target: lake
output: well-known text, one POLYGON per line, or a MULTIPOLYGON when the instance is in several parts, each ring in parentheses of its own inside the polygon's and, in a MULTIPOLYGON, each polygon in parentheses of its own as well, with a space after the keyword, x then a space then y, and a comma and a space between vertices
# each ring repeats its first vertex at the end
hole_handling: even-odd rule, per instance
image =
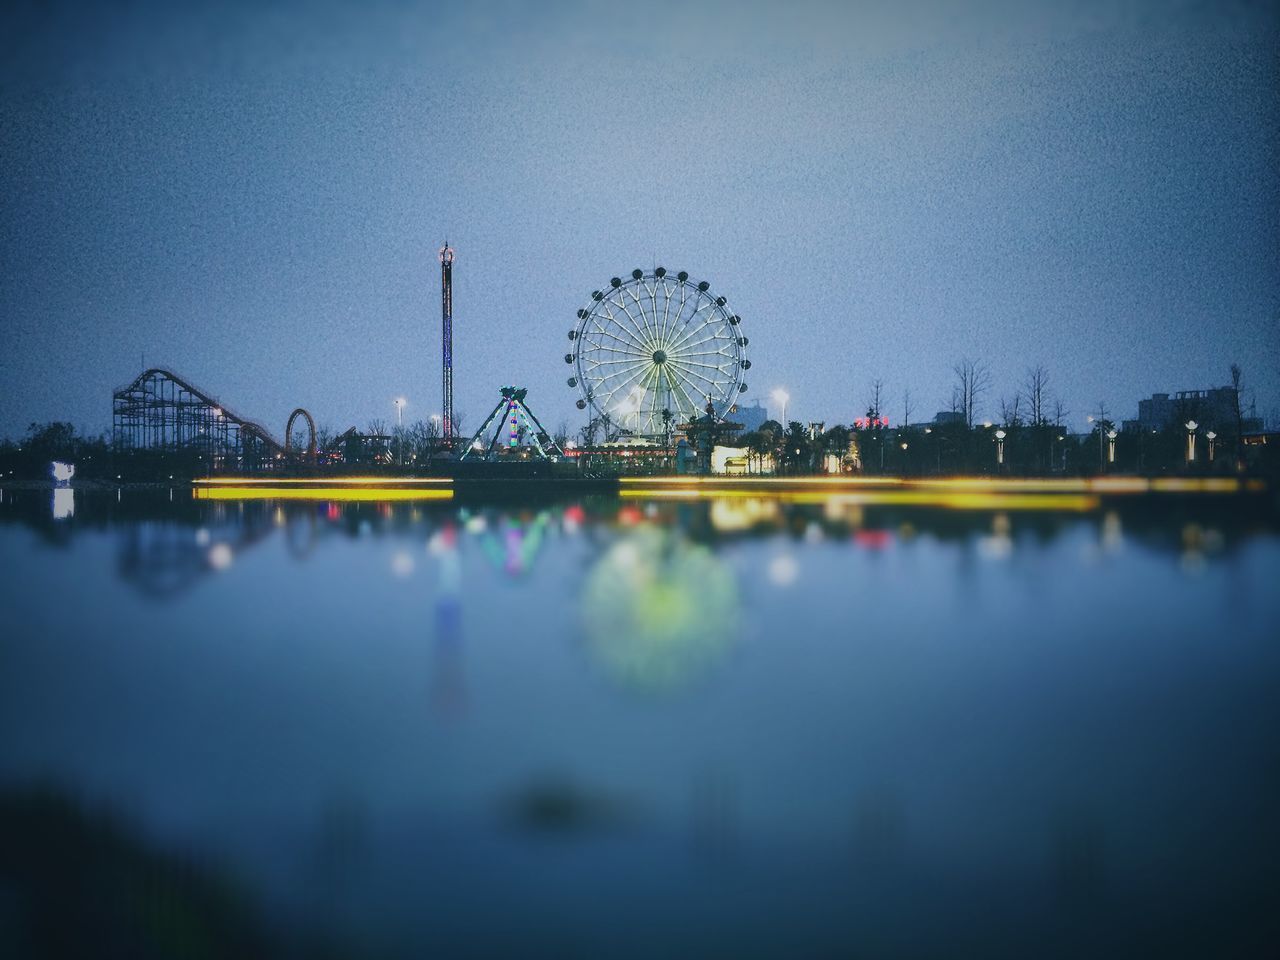
POLYGON ((196 500, 185 487, 171 492, 7 490, 0 505, 0 832, 0 928, 16 955, 250 956, 1250 956, 1280 935, 1280 531, 1273 497, 1119 497, 1067 510, 886 504, 836 497, 461 496, 446 500, 196 500))

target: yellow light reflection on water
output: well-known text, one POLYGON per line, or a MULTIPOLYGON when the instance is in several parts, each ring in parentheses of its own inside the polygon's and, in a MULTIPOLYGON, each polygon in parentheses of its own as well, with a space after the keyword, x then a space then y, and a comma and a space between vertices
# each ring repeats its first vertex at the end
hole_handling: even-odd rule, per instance
POLYGON ((320 487, 301 488, 289 487, 240 486, 217 486, 213 487, 196 487, 193 491, 193 498, 212 500, 242 500, 255 499, 266 500, 283 499, 333 502, 450 500, 453 496, 453 489, 427 488, 384 488, 320 487))
MULTIPOLYGON (((1032 510, 1082 512, 1097 509, 1101 499, 1095 495, 1079 494, 955 492, 947 493, 922 490, 867 490, 856 492, 792 491, 764 494, 771 499, 786 503, 825 504, 836 502, 857 506, 898 505, 930 506, 958 510, 1032 510)), ((762 496, 762 491, 699 489, 628 488, 621 491, 622 498, 647 499, 688 499, 757 498, 762 496)))

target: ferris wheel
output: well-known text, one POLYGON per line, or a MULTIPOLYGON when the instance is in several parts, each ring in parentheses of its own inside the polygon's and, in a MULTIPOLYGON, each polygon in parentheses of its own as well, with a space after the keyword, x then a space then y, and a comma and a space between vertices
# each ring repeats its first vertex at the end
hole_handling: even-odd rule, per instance
POLYGON ((659 266, 649 273, 636 268, 628 281, 614 276, 607 290, 593 292, 587 306, 577 311, 579 325, 568 333, 572 346, 564 361, 576 368, 568 383, 582 392, 576 407, 591 410, 608 422, 637 435, 663 435, 681 422, 702 414, 709 402, 718 418, 724 418, 748 386, 742 378, 751 365, 745 354, 748 340, 741 332, 739 316, 730 313, 724 297, 711 294, 707 281, 694 281, 684 270, 672 276, 659 266))

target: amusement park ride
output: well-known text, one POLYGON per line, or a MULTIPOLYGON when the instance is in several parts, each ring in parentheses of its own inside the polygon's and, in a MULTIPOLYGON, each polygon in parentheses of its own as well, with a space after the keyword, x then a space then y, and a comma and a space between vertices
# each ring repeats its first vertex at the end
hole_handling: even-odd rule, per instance
POLYGON ((572 346, 563 359, 575 369, 567 384, 579 390, 578 410, 590 408, 594 419, 624 435, 670 440, 672 423, 696 419, 704 398, 716 420, 724 420, 747 389, 743 374, 752 366, 745 354, 749 339, 741 333, 739 316, 729 311, 725 297, 712 295, 707 281, 694 281, 683 270, 672 277, 662 266, 650 272, 634 269, 629 280, 613 277, 607 289, 594 291, 586 305, 577 311, 578 325, 567 334, 572 346))
MULTIPOLYGON (((567 385, 578 390, 577 409, 589 411, 588 438, 602 425, 606 444, 636 443, 670 450, 675 432, 682 433, 705 462, 714 446, 742 426, 727 420, 747 386, 744 376, 751 366, 739 316, 729 311, 726 299, 711 292, 709 282, 693 280, 686 271, 671 274, 659 266, 648 272, 636 268, 627 280, 614 276, 605 289, 593 291, 568 334, 571 347, 563 360, 574 369, 567 385)), ((113 394, 113 440, 119 450, 196 454, 211 470, 315 466, 344 460, 342 451, 360 449, 356 441, 390 439, 363 436, 353 427, 320 449, 311 413, 299 407, 289 416, 282 444, 259 423, 236 415, 216 399, 169 370, 153 367, 113 394), (294 443, 295 427, 301 420, 309 431, 305 445, 294 443)), ((558 459, 566 455, 528 408, 525 387, 504 386, 498 403, 465 448, 458 441, 453 400, 452 295, 453 248, 446 242, 439 252, 441 271, 442 418, 438 447, 458 460, 558 459)))
POLYGON ((531 449, 542 459, 549 459, 552 455, 563 456, 563 451, 544 429, 525 402, 527 389, 508 386, 501 389, 501 398, 458 459, 465 460, 473 454, 478 454, 480 459, 492 460, 531 449), (482 439, 497 422, 488 445, 482 439))

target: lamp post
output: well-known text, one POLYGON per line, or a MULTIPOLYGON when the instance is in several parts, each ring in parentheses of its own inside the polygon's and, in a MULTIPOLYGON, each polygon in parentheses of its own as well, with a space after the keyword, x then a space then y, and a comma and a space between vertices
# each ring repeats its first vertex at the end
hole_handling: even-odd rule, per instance
POLYGON ((1208 441, 1208 462, 1213 464, 1214 458, 1216 434, 1213 430, 1206 432, 1206 437, 1208 441))
POLYGON ((396 398, 394 402, 397 410, 397 457, 399 465, 403 465, 403 408, 406 402, 404 398, 396 398))
POLYGON ((782 418, 781 425, 785 433, 787 425, 787 407, 790 397, 787 391, 781 388, 772 390, 771 399, 782 408, 782 418))
POLYGON ((1195 434, 1198 424, 1193 420, 1189 420, 1185 425, 1187 432, 1187 464, 1189 465, 1195 462, 1195 434))
POLYGON ((1097 427, 1099 439, 1099 456, 1100 470, 1105 469, 1106 462, 1105 455, 1105 443, 1106 423, 1105 419, 1100 415, 1097 421, 1091 414, 1086 418, 1089 423, 1097 423, 1097 427))
POLYGON ((1007 433, 1002 429, 998 429, 995 433, 997 444, 997 464, 1002 466, 1004 462, 1004 441, 1007 433))
POLYGON ((1108 444, 1108 464, 1115 464, 1115 453, 1117 433, 1116 429, 1112 429, 1107 432, 1108 444))

